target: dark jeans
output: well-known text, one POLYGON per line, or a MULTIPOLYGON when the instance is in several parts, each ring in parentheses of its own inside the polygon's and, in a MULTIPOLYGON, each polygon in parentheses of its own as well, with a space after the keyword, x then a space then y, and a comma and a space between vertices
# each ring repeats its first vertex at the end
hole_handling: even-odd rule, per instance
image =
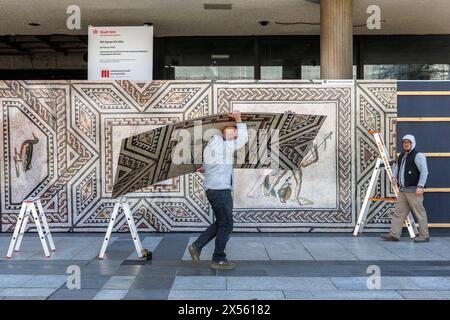
POLYGON ((194 243, 200 251, 215 237, 215 249, 212 260, 216 262, 225 260, 226 256, 225 252, 225 248, 233 228, 233 217, 232 213, 233 209, 233 200, 231 194, 231 190, 214 190, 208 189, 206 191, 206 195, 212 207, 215 217, 215 222, 204 231, 194 243))

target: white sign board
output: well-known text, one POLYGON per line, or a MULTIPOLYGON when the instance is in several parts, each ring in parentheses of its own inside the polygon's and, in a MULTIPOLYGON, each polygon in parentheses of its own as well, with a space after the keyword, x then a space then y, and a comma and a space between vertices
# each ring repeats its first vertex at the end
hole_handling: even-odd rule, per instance
POLYGON ((130 80, 152 80, 153 56, 153 26, 147 26, 107 27, 97 27, 89 26, 88 37, 88 80, 105 80, 109 79, 130 80))

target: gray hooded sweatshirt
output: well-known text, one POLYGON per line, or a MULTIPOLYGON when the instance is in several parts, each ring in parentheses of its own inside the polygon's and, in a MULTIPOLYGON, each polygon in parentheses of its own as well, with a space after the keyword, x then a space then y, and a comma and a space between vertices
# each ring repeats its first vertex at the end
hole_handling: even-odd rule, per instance
MULTIPOLYGON (((406 154, 403 158, 402 164, 398 163, 394 166, 393 170, 393 174, 397 179, 399 187, 401 192, 415 192, 417 187, 417 186, 413 186, 405 187, 404 184, 405 179, 404 178, 404 172, 405 165, 406 158, 406 154), (400 167, 400 173, 398 171, 400 167)), ((418 185, 419 186, 423 187, 425 186, 428 174, 428 170, 427 165, 426 158, 424 154, 420 152, 416 154, 415 163, 419 170, 420 174, 418 185)), ((416 146, 416 141, 414 135, 405 135, 402 140, 411 140, 411 152, 416 146)))

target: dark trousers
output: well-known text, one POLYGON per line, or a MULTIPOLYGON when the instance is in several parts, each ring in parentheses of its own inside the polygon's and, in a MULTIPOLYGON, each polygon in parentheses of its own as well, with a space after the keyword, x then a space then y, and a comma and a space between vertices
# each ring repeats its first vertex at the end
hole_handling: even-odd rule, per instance
POLYGON ((199 237, 194 243, 200 251, 205 246, 215 237, 215 249, 212 260, 216 262, 225 260, 226 256, 225 252, 225 248, 233 228, 233 217, 232 213, 233 209, 233 200, 231 194, 231 190, 216 190, 208 189, 206 191, 206 195, 212 207, 215 217, 215 222, 208 227, 199 237))

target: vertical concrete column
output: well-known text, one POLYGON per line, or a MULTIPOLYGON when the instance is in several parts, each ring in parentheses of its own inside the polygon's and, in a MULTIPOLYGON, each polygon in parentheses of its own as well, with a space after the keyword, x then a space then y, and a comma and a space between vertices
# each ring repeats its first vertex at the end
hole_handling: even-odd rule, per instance
POLYGON ((320 67, 321 79, 352 79, 353 53, 353 17, 352 12, 353 4, 353 0, 320 0, 320 67))

